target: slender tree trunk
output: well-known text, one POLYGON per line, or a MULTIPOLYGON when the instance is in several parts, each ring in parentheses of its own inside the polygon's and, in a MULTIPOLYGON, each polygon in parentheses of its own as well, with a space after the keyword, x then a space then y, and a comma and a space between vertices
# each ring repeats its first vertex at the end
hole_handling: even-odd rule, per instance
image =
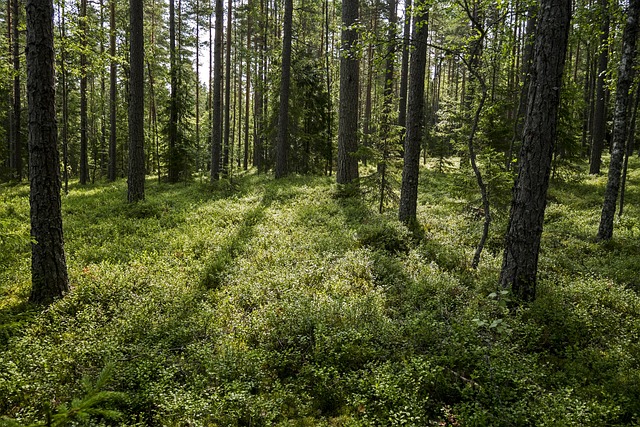
POLYGON ((144 186, 145 175, 144 152, 144 69, 143 4, 143 0, 130 0, 130 67, 129 90, 129 160, 128 183, 128 201, 132 203, 145 199, 144 186))
POLYGON ((420 148, 423 132, 424 112, 425 71, 428 36, 428 22, 429 16, 428 3, 423 0, 416 3, 416 9, 413 19, 412 50, 410 60, 410 76, 408 97, 406 137, 404 143, 404 162, 402 178, 399 218, 403 223, 410 225, 416 222, 417 202, 419 170, 420 148))
POLYGON ((227 28, 226 43, 225 84, 224 117, 224 133, 223 156, 223 174, 229 177, 230 157, 230 135, 231 127, 230 123, 231 105, 230 101, 231 87, 231 46, 232 30, 231 26, 232 18, 232 0, 229 0, 227 4, 227 28))
POLYGON ((613 144, 607 182, 597 240, 610 240, 613 235, 613 225, 620 184, 621 171, 627 134, 628 116, 630 100, 629 92, 634 78, 634 70, 639 21, 640 17, 640 0, 630 0, 626 23, 623 36, 622 56, 618 71, 618 79, 616 89, 616 97, 614 114, 613 137, 613 144))
POLYGON ((110 65, 110 99, 109 103, 110 109, 110 122, 109 151, 108 180, 112 182, 116 180, 117 150, 117 98, 117 63, 115 58, 116 52, 116 0, 110 0, 110 54, 111 58, 110 65))
POLYGON ((170 113, 168 128, 169 143, 167 160, 168 164, 167 172, 169 182, 176 183, 179 179, 179 171, 177 150, 178 102, 178 70, 176 46, 176 31, 175 0, 170 0, 169 5, 169 22, 170 66, 170 113))
POLYGON ((511 289, 515 297, 523 301, 535 300, 538 259, 554 143, 556 138, 557 118, 560 99, 560 90, 565 61, 571 11, 571 0, 541 0, 540 5, 527 112, 525 120, 518 177, 513 192, 513 197, 505 241, 505 247, 500 282, 501 287, 511 289))
POLYGON ((32 250, 32 287, 29 300, 34 303, 47 304, 64 295, 69 289, 64 246, 61 207, 59 164, 59 156, 57 146, 57 128, 55 110, 53 24, 53 2, 49 0, 27 0, 27 85, 29 112, 29 146, 30 160, 29 164, 32 250))
POLYGON ((87 0, 81 0, 79 22, 82 43, 80 57, 80 124, 80 185, 86 185, 89 179, 88 150, 88 140, 87 129, 88 123, 87 100, 87 60, 85 52, 88 40, 87 35, 87 0))
MULTIPOLYGON (((406 128, 407 98, 408 77, 409 61, 409 48, 411 25, 411 10, 412 0, 405 0, 404 23, 404 28, 402 50, 402 56, 400 80, 399 100, 398 125, 403 128, 406 128)), ((403 129, 401 141, 403 141, 405 132, 403 129)))
POLYGON ((347 184, 352 183, 358 179, 358 160, 355 154, 358 147, 358 113, 359 91, 359 63, 357 49, 358 36, 356 27, 359 13, 359 0, 342 0, 342 14, 343 26, 341 40, 342 52, 340 64, 340 93, 337 170, 336 177, 338 184, 347 184))
POLYGON ((67 81, 66 56, 67 52, 66 45, 66 24, 64 2, 62 0, 60 8, 60 17, 61 21, 60 30, 60 35, 62 43, 60 51, 60 69, 62 96, 62 128, 63 162, 63 178, 65 194, 68 194, 69 163, 68 154, 68 126, 69 122, 68 111, 68 85, 67 81))
POLYGON ((285 0, 284 29, 280 93, 278 125, 278 140, 276 148, 276 157, 275 178, 281 178, 287 175, 288 171, 288 161, 289 137, 288 133, 289 119, 289 97, 291 73, 290 75, 291 61, 292 28, 293 0, 285 0))
POLYGON ((213 97, 212 142, 211 178, 212 182, 220 179, 221 156, 222 140, 222 63, 223 21, 223 0, 215 0, 215 28, 214 51, 214 70, 213 93, 213 97))
POLYGON ((389 144, 391 125, 391 110, 393 102, 394 71, 395 67, 396 48, 397 0, 388 0, 388 16, 389 26, 388 30, 384 88, 383 95, 382 143, 382 158, 377 167, 380 178, 379 205, 378 210, 381 215, 383 213, 387 182, 387 163, 389 155, 389 144))
MULTIPOLYGON (((8 105, 7 112, 7 147, 6 166, 11 172, 14 168, 13 143, 13 118, 12 109, 14 104, 13 99, 13 91, 9 88, 7 91, 8 100, 7 98, 8 105)), ((6 12, 6 39, 8 51, 7 52, 7 57, 11 57, 13 55, 12 46, 12 1, 8 0, 6 4, 7 7, 6 12)))
MULTIPOLYGON (((247 172, 249 163, 249 125, 250 103, 251 75, 252 64, 251 61, 251 54, 247 54, 246 75, 246 83, 247 81, 245 92, 245 114, 244 121, 245 119, 244 132, 244 144, 243 169, 247 172)), ((246 45, 248 51, 251 45, 252 23, 251 14, 249 14, 247 26, 247 36, 246 45)))
POLYGON ((195 105, 196 114, 195 121, 196 119, 195 129, 196 147, 195 169, 199 174, 200 168, 200 155, 201 151, 200 146, 200 24, 200 11, 199 0, 196 0, 195 10, 196 28, 196 101, 196 107, 195 105))
POLYGON ((21 101, 20 64, 19 31, 19 9, 18 0, 13 0, 12 6, 13 10, 12 17, 13 35, 12 39, 13 45, 13 66, 14 74, 13 117, 14 121, 13 126, 14 153, 15 177, 20 182, 23 176, 22 145, 21 130, 21 101))
POLYGON ((606 125, 606 96, 605 79, 608 66, 609 21, 608 0, 600 0, 599 2, 602 15, 602 19, 600 41, 600 51, 598 57, 598 70, 596 80, 596 88, 595 107, 592 132, 593 138, 591 151, 590 168, 589 173, 597 175, 600 173, 601 163, 601 157, 604 145, 606 125))

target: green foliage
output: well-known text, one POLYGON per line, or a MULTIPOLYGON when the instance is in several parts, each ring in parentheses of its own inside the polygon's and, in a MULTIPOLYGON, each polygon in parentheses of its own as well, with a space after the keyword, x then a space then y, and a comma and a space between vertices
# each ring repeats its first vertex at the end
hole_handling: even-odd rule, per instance
MULTIPOLYGON (((349 193, 335 187, 331 179, 293 176, 278 181, 248 173, 233 183, 170 185, 147 180, 147 200, 132 206, 125 202, 125 181, 79 187, 74 182, 62 201, 72 292, 41 313, 26 305, 29 284, 26 186, 3 187, 0 221, 25 240, 3 257, 6 268, 1 274, 0 414, 22 425, 51 421, 60 425, 388 426, 415 425, 483 426, 544 425, 580 426, 633 425, 640 421, 640 350, 637 337, 640 315, 636 268, 638 262, 637 159, 632 159, 627 212, 616 224, 616 239, 604 245, 593 240, 605 178, 580 175, 580 180, 552 181, 540 261, 538 301, 519 309, 509 307, 509 292, 496 289, 501 261, 501 236, 494 231, 478 270, 469 269, 477 231, 475 187, 448 168, 439 173, 436 158, 422 171, 418 215, 425 237, 417 243, 393 215, 378 215, 355 189, 349 193)), ((506 217, 497 215, 495 230, 504 230, 506 217)))

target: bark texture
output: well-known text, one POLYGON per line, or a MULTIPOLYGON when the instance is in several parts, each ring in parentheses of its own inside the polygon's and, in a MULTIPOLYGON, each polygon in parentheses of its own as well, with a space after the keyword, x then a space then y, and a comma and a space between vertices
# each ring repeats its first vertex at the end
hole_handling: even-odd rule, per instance
POLYGON ((620 184, 621 173, 626 141, 629 116, 630 96, 629 92, 634 78, 634 66, 640 14, 640 0, 630 0, 625 27, 623 34, 623 41, 621 61, 619 66, 614 115, 613 138, 611 157, 608 174, 608 179, 597 237, 599 241, 611 239, 613 234, 613 225, 620 184))
POLYGON ((128 199, 130 203, 139 201, 145 198, 144 184, 145 174, 144 140, 144 50, 143 27, 143 0, 130 0, 130 53, 129 112, 129 164, 128 187, 128 199))
POLYGON ((426 55, 428 36, 428 21, 429 15, 428 6, 425 1, 415 3, 413 22, 412 47, 410 61, 406 135, 404 143, 404 163, 402 177, 399 219, 406 224, 410 224, 416 221, 420 150, 420 145, 423 134, 424 118, 424 103, 426 55))
POLYGON ((109 162, 107 176, 109 181, 116 181, 116 131, 117 127, 116 122, 117 118, 116 114, 117 68, 117 63, 115 58, 116 52, 116 14, 115 4, 116 0, 110 0, 110 54, 111 58, 110 67, 110 119, 109 154, 109 162))
POLYGON ((212 111, 212 135, 211 148, 212 152, 211 165, 211 178, 212 182, 220 179, 222 136, 222 54, 223 32, 223 0, 215 0, 215 25, 214 48, 214 67, 212 111))
POLYGON ((32 256, 32 288, 30 296, 30 302, 45 304, 63 296, 69 289, 64 248, 60 193, 61 187, 59 158, 57 146, 57 128, 55 108, 53 28, 53 4, 51 0, 27 0, 27 82, 29 113, 29 146, 30 160, 29 165, 31 218, 32 256))
POLYGON ((531 80, 528 97, 528 104, 523 133, 523 139, 520 155, 520 166, 513 192, 513 197, 506 236, 500 284, 504 288, 511 288, 515 297, 523 301, 531 301, 535 298, 537 269, 547 192, 550 176, 552 155, 556 137, 557 120, 561 86, 566 54, 569 26, 571 17, 571 0, 542 0, 540 5, 531 80))
POLYGON ((358 37, 356 28, 359 12, 359 0, 343 0, 342 5, 342 15, 343 25, 341 39, 340 86, 340 96, 338 142, 338 152, 336 178, 338 184, 346 184, 351 183, 358 179, 358 160, 355 155, 358 145, 358 113, 359 91, 359 62, 356 47, 358 37))
POLYGON ((275 177, 278 178, 284 177, 288 172, 287 156, 289 141, 288 135, 289 129, 289 99, 291 74, 290 70, 291 66, 292 34, 292 22, 293 0, 285 0, 284 26, 282 64, 279 107, 278 128, 278 139, 276 149, 276 160, 275 177))
POLYGON ((604 145, 605 138, 606 122, 605 83, 605 76, 608 66, 609 21, 608 4, 608 0, 600 0, 599 2, 603 21, 601 26, 600 45, 600 52, 598 58, 598 72, 596 84, 596 94, 592 133, 593 137, 590 162, 590 174, 600 174, 601 162, 601 157, 604 145))

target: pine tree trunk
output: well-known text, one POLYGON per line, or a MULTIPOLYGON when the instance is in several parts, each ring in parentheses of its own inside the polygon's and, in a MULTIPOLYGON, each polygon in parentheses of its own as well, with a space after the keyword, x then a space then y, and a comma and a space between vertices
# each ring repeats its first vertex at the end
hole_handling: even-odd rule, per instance
POLYGON ((117 63, 115 59, 116 51, 116 0, 110 0, 110 54, 111 58, 110 65, 110 122, 109 153, 108 180, 112 182, 116 180, 116 169, 117 159, 116 146, 117 140, 116 138, 117 126, 116 122, 117 118, 117 97, 116 99, 117 89, 116 83, 117 75, 117 63))
POLYGON ((626 23, 623 36, 622 56, 618 71, 618 79, 616 89, 616 97, 614 114, 613 139, 611 157, 608 174, 608 179, 597 237, 599 241, 611 239, 613 234, 613 225, 620 184, 621 172, 625 148, 630 100, 629 92, 634 78, 634 68, 640 11, 640 0, 630 0, 626 23))
POLYGON ((177 95, 178 85, 177 68, 176 35, 175 0, 170 0, 169 5, 169 20, 170 64, 170 114, 168 128, 168 133, 169 141, 167 161, 168 167, 167 173, 169 182, 176 183, 179 179, 178 155, 176 151, 177 147, 177 140, 178 104, 177 95))
POLYGON ((358 179, 358 160, 355 154, 358 147, 358 113, 359 91, 359 64, 357 48, 358 33, 355 27, 358 21, 359 10, 359 0, 342 0, 342 14, 343 26, 341 40, 342 51, 340 64, 340 92, 337 169, 336 178, 338 184, 349 184, 358 179))
POLYGON ((14 121, 12 129, 13 129, 14 155, 15 176, 16 180, 21 181, 23 176, 22 148, 21 127, 21 106, 20 57, 21 53, 19 47, 19 9, 18 0, 13 0, 12 4, 13 10, 13 18, 12 22, 13 30, 13 35, 12 39, 13 45, 13 66, 14 74, 13 117, 14 121))
POLYGON ((230 135, 231 127, 230 123, 231 105, 230 101, 231 87, 231 40, 232 30, 231 26, 232 14, 232 0, 229 0, 227 6, 227 24, 226 47, 225 78, 224 122, 224 133, 223 156, 223 174, 229 177, 230 157, 230 135))
POLYGON ((423 136, 424 112, 425 71, 428 36, 428 22, 429 14, 428 5, 424 0, 415 4, 416 10, 413 19, 412 48, 410 60, 406 137, 404 143, 404 162, 402 178, 399 217, 400 221, 409 225, 416 222, 420 151, 421 140, 423 136))
MULTIPOLYGON (((246 83, 247 81, 245 92, 245 114, 244 121, 245 119, 244 132, 244 144, 243 169, 247 172, 249 161, 249 125, 250 103, 251 75, 252 64, 251 61, 251 54, 247 54, 246 75, 246 83)), ((251 15, 248 16, 247 31, 246 47, 248 51, 251 45, 252 23, 251 15)))
MULTIPOLYGON (((405 128, 406 124, 408 75, 409 63, 409 48, 411 25, 411 18, 410 14, 412 0, 405 0, 404 27, 401 64, 400 85, 399 100, 398 123, 400 127, 405 128)), ((403 132, 403 140, 404 138, 404 129, 403 132)))
POLYGON ((608 0, 600 0, 600 8, 603 15, 602 20, 600 40, 600 52, 598 56, 598 70, 596 79, 596 89, 595 106, 592 135, 593 135, 589 173, 597 175, 600 173, 602 152, 604 147, 606 124, 605 76, 608 66, 609 21, 608 0))
POLYGON ((80 11, 80 30, 82 43, 80 57, 80 147, 80 185, 87 185, 89 178, 88 151, 88 141, 87 128, 88 124, 87 109, 87 60, 85 50, 87 42, 87 0, 81 0, 80 11))
POLYGON ((223 32, 223 0, 215 0, 215 25, 214 48, 214 67, 213 90, 213 100, 212 111, 213 115, 212 122, 212 139, 211 178, 212 182, 220 179, 221 156, 222 140, 222 54, 223 32))
POLYGON ((69 290, 64 247, 61 208, 59 161, 57 145, 57 129, 55 107, 53 27, 53 2, 49 0, 27 0, 27 83, 29 114, 29 146, 30 160, 29 164, 32 250, 32 288, 29 300, 34 303, 46 304, 62 296, 69 290))
POLYGON ((144 49, 143 26, 143 0, 130 0, 130 61, 129 98, 129 161, 128 184, 128 201, 132 203, 145 199, 144 186, 145 175, 144 152, 144 49))
POLYGON ((276 149, 276 157, 275 178, 281 178, 287 175, 288 171, 288 160, 287 162, 289 139, 288 130, 289 122, 289 104, 291 56, 293 0, 285 0, 283 45, 282 56, 282 64, 278 123, 278 137, 276 149))
POLYGON ((513 197, 506 237, 500 284, 504 288, 511 288, 515 297, 523 301, 531 301, 535 299, 537 269, 547 192, 549 182, 553 149, 556 137, 557 119, 571 13, 571 0, 542 0, 540 5, 530 88, 528 96, 528 105, 523 132, 523 141, 520 153, 520 164, 518 176, 513 192, 513 197))

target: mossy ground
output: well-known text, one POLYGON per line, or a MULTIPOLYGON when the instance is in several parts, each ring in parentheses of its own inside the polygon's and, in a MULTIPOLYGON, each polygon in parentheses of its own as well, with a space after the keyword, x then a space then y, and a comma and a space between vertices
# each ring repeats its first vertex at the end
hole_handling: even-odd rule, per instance
MULTIPOLYGON (((605 178, 577 174, 552 182, 543 237, 537 302, 514 312, 504 307, 507 296, 496 291, 510 187, 509 176, 496 176, 493 184, 494 224, 478 271, 468 268, 482 227, 478 194, 466 171, 423 169, 418 211, 423 238, 419 241, 395 220, 395 209, 379 216, 374 205, 338 191, 330 178, 292 177, 281 180, 250 174, 214 186, 197 182, 173 185, 147 180, 147 201, 128 206, 125 181, 82 187, 74 183, 62 201, 71 293, 44 311, 26 304, 29 286, 28 189, 26 185, 0 186, 0 413, 24 423, 43 420, 47 410, 86 395, 83 378, 96 378, 107 364, 113 373, 106 388, 127 394, 116 408, 123 414, 117 425, 204 425, 235 426, 502 425, 570 426, 637 425, 640 421, 640 285, 637 270, 640 260, 640 163, 632 160, 625 215, 617 220, 614 239, 607 243, 595 243, 605 178)), ((83 421, 87 425, 115 423, 95 417, 83 421)))

